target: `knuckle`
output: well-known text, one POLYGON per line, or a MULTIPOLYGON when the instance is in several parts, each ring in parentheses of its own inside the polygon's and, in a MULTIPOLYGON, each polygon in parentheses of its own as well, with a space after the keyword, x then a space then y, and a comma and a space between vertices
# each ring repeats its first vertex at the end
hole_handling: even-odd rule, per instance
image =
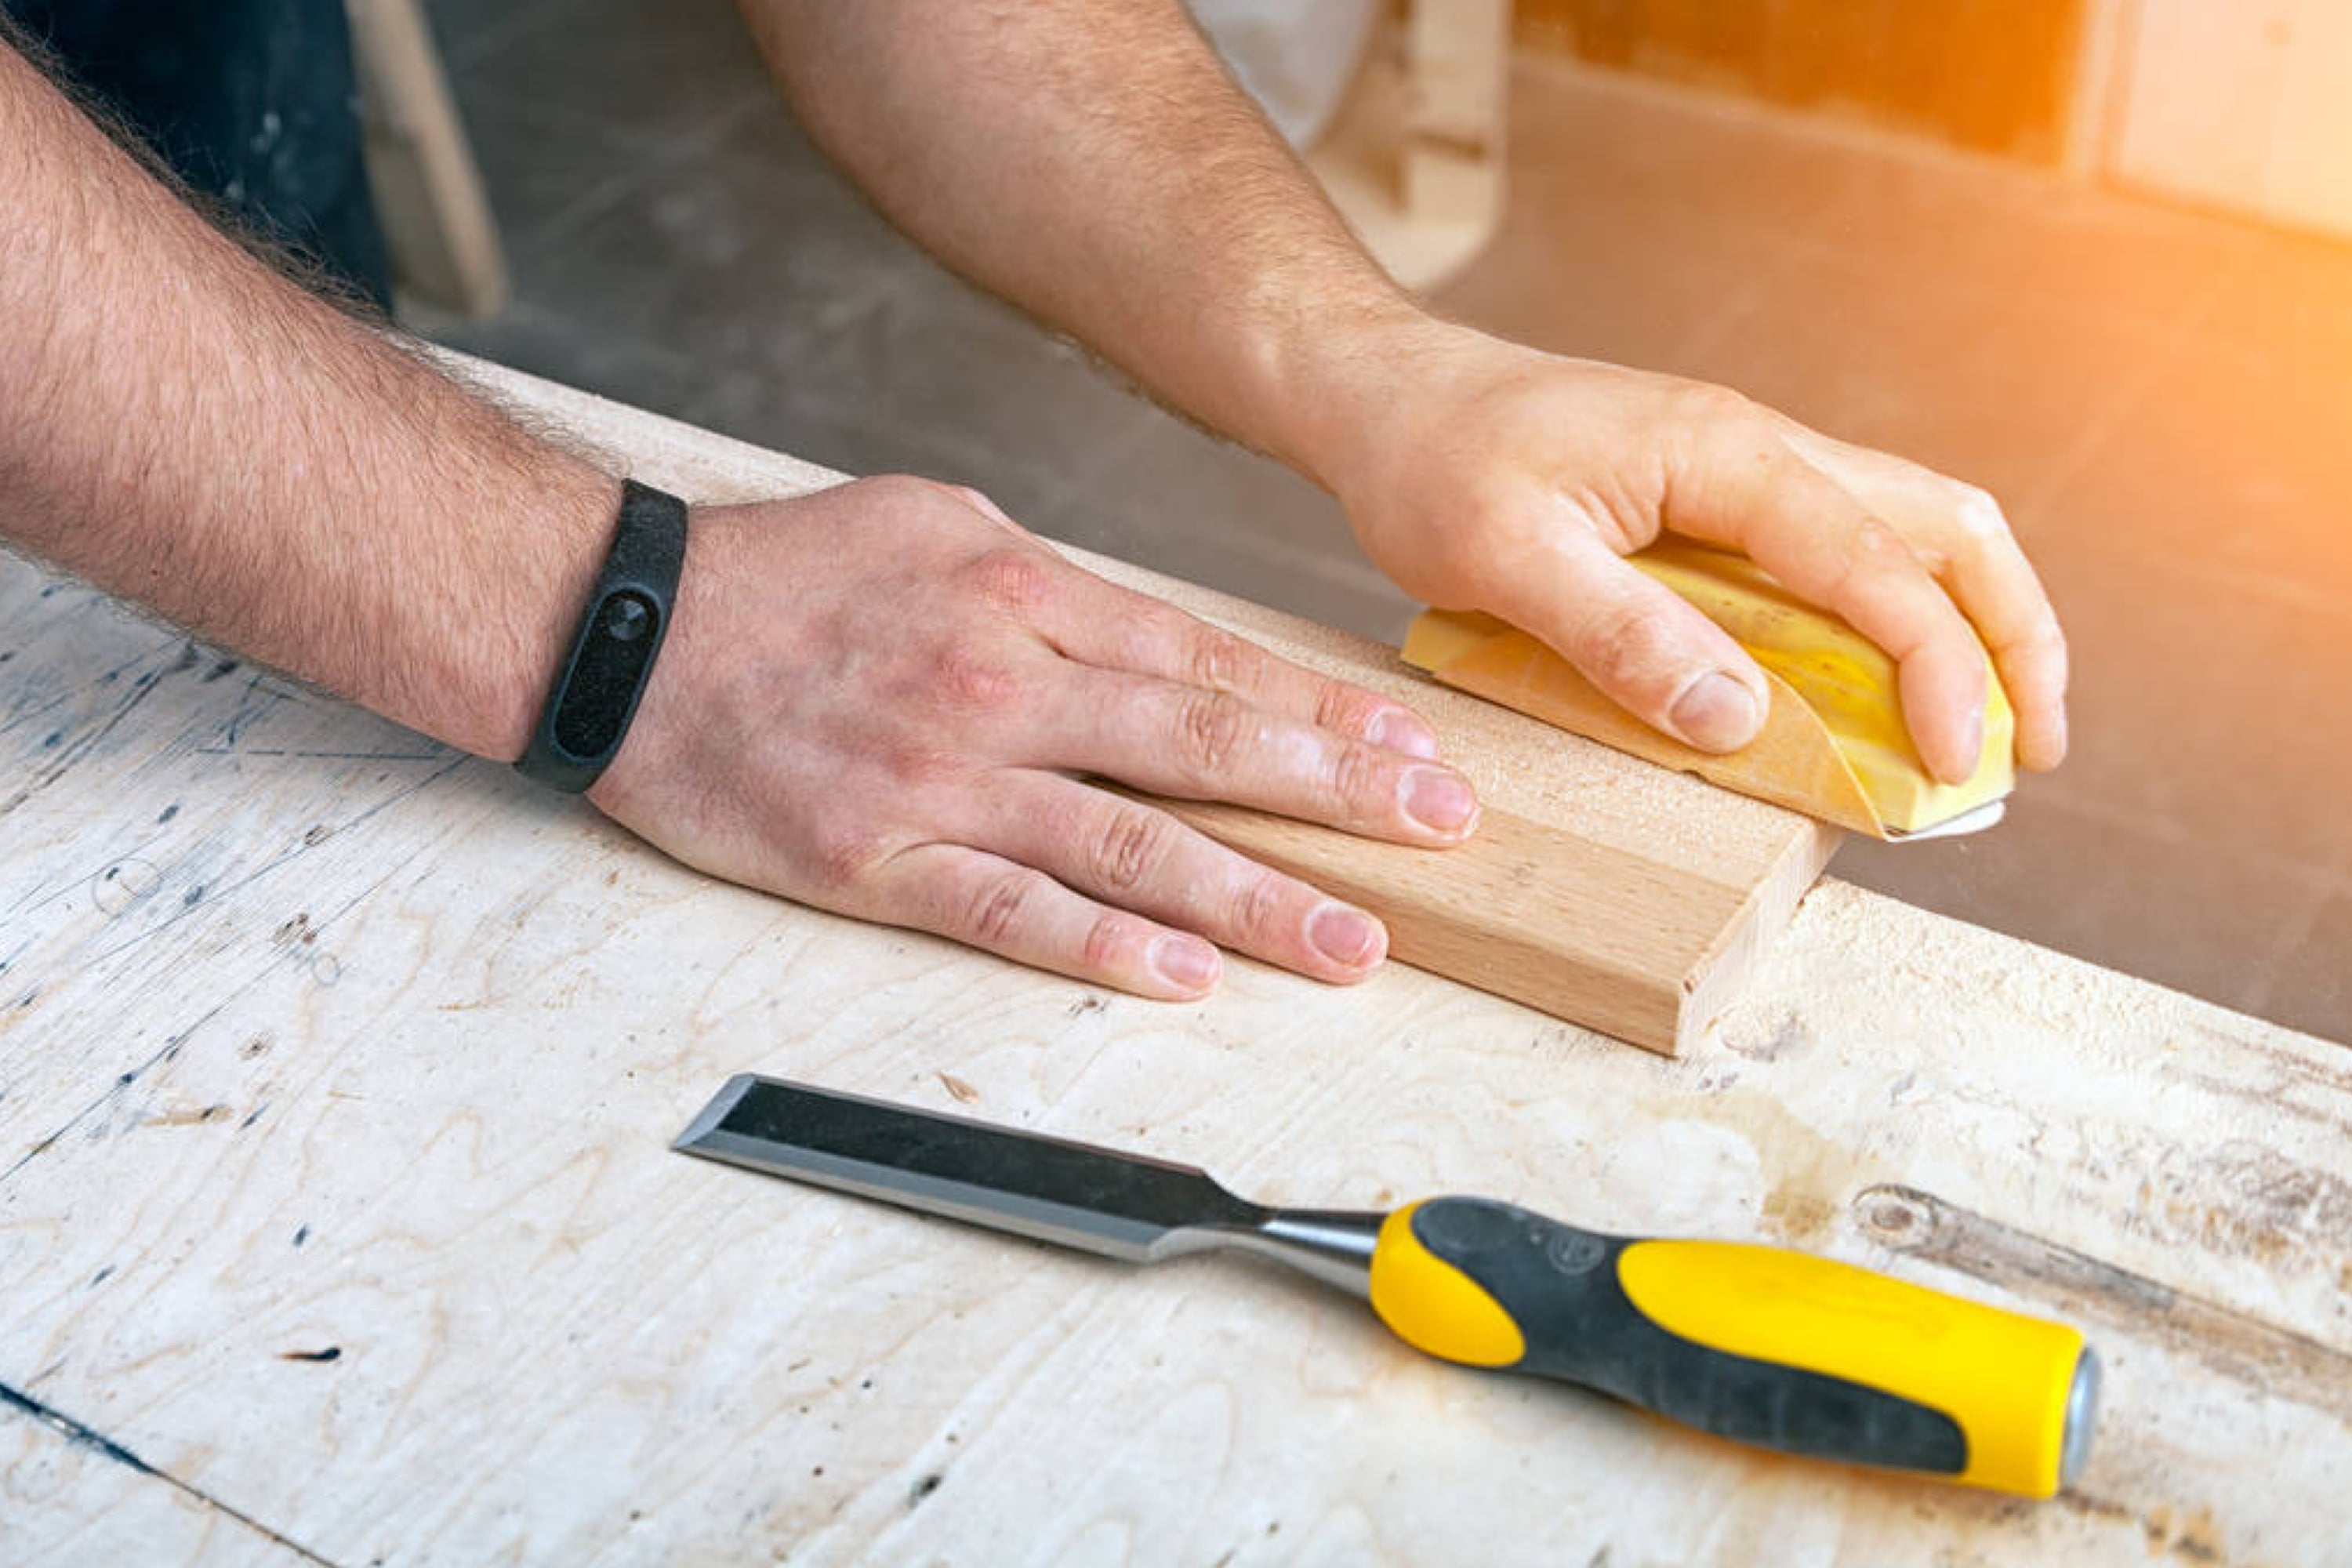
POLYGON ((1338 681, 1324 682, 1318 692, 1314 721, 1319 728, 1351 736, 1360 736, 1368 732, 1374 717, 1386 710, 1387 704, 1372 693, 1338 681))
POLYGON ((1265 674, 1266 656, 1262 650, 1238 637, 1209 628, 1194 628, 1188 639, 1184 658, 1184 674, 1190 683, 1215 692, 1226 692, 1254 687, 1265 674))
POLYGON ((883 835, 849 826, 838 826, 820 832, 814 842, 810 872, 819 891, 837 895, 858 888, 888 855, 890 847, 883 835))
POLYGON ((1756 419, 1759 414, 1754 404, 1742 394, 1716 383, 1694 381, 1682 384, 1672 395, 1675 417, 1694 425, 1742 423, 1756 419))
POLYGON ((1277 932, 1287 900, 1288 882, 1278 873, 1259 868, 1250 876, 1235 901, 1232 915, 1238 929, 1261 942, 1277 932))
POLYGON ((1965 533, 1973 539, 1988 542, 2008 540, 2011 531, 2002 508, 1990 492, 1977 486, 1958 480, 1952 482, 1954 513, 1965 533))
POLYGON ((1008 546, 987 551, 972 558, 963 569, 968 586, 978 599, 995 609, 1013 616, 1025 616, 1046 604, 1053 594, 1055 573, 1052 563, 1033 551, 1008 546))
POLYGON ((1855 535, 1856 558, 1860 560, 1884 560, 1905 564, 1912 560, 1912 552, 1903 537, 1884 520, 1876 516, 1868 516, 1860 523, 1855 535))
POLYGON ((1205 692, 1184 697, 1178 720, 1181 751, 1198 774, 1207 777, 1221 775, 1230 770, 1239 756, 1250 727, 1247 706, 1226 693, 1205 692))
POLYGON ((2045 622, 2008 641, 1998 651, 2008 658, 2063 670, 2070 653, 2063 632, 2053 623, 2045 622))
POLYGON ((1865 518, 1854 530, 1851 547, 1840 565, 1830 593, 1834 599, 1864 593, 1881 593, 1900 586, 1905 579, 1927 570, 1901 535, 1881 519, 1874 516, 1865 518))
POLYGON ((971 896, 961 925, 975 944, 992 948, 1000 948, 1021 925, 1035 897, 1040 879, 1036 873, 1019 868, 986 877, 971 896))
POLYGON ((1098 973, 1112 969, 1126 949, 1131 923, 1114 911, 1106 910, 1097 915, 1090 923, 1081 945, 1080 956, 1083 966, 1088 971, 1098 973))
POLYGON ((1088 861, 1096 884, 1108 892, 1129 892, 1140 886, 1156 868, 1165 863, 1171 851, 1176 823, 1160 814, 1142 807, 1121 806, 1111 813, 1092 845, 1088 861))
POLYGON ((1658 635, 1654 616, 1640 600, 1629 598, 1612 602, 1590 616, 1579 630, 1576 664, 1603 689, 1620 690, 1643 679, 1657 663, 1658 635))
POLYGON ((1020 680, 1001 656, 971 641, 950 642, 937 650, 929 662, 929 679, 933 698, 939 703, 959 710, 984 712, 1000 710, 1014 703, 1019 694, 1020 680))

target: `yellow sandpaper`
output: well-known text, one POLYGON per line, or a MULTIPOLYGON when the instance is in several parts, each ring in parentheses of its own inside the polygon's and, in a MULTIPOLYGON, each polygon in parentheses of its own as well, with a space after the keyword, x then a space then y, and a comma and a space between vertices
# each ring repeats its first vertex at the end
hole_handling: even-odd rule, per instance
POLYGON ((1721 755, 1701 752, 1660 733, 1621 709, 1539 640, 1489 616, 1433 610, 1419 616, 1406 637, 1403 658, 1443 681, 1636 756, 1881 839, 1923 831, 2006 796, 2013 787, 2013 714, 1989 661, 1984 742, 1976 773, 1961 785, 1944 785, 1926 771, 1903 723, 1893 660, 1834 615, 1803 602, 1743 557, 1671 541, 1630 557, 1631 563, 1680 594, 1738 639, 1764 669, 1772 701, 1759 738, 1738 752, 1721 755))

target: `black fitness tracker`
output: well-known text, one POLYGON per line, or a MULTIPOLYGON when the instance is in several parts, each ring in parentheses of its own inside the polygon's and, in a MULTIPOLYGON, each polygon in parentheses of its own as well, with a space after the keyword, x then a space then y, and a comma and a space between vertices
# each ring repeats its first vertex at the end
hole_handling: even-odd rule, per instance
POLYGON ((623 743, 667 629, 686 548, 688 507, 678 497, 625 479, 615 536, 564 662, 556 677, 527 748, 514 766, 527 777, 566 793, 582 793, 593 785, 623 743))

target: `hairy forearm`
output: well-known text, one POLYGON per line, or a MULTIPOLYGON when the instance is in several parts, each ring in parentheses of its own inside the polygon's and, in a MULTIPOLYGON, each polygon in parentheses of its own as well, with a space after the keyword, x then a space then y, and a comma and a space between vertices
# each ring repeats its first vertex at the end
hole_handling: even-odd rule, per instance
POLYGON ((971 0, 948 6, 910 0, 740 0, 773 69, 810 130, 902 228, 960 270, 1081 340, 1192 416, 1313 473, 1317 453, 1307 423, 1346 367, 1330 363, 1363 339, 1359 328, 1411 311, 1402 296, 1363 253, 1308 174, 1224 70, 1176 0, 971 0))
POLYGON ((616 485, 590 464, 534 439, 373 329, 312 299, 223 237, 110 142, 3 40, 0 44, 0 537, 190 628, 464 748, 497 757, 518 755, 612 519, 616 485))

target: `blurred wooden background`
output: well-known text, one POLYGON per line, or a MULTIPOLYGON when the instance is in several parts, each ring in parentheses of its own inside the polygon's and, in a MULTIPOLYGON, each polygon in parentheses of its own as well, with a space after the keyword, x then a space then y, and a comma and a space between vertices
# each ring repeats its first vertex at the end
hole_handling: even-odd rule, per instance
POLYGON ((1519 0, 1518 36, 1527 44, 1570 52, 1590 62, 1738 92, 1790 107, 1843 112, 1933 135, 1962 146, 2048 163, 2062 159, 2082 37, 2083 0, 1519 0))

